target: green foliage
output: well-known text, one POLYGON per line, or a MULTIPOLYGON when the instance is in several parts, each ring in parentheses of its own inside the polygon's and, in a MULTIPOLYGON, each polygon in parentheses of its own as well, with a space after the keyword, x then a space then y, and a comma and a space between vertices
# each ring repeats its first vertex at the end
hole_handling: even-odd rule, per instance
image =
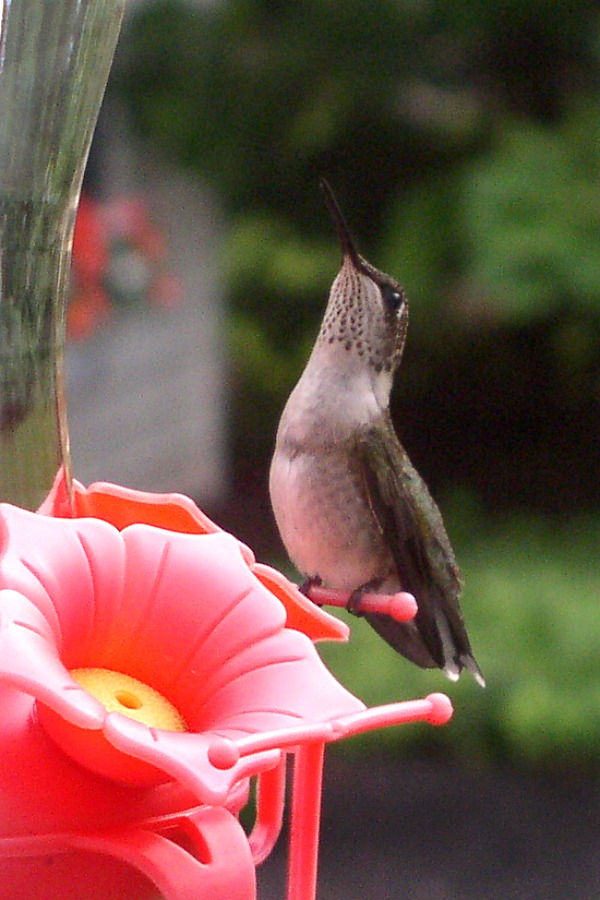
POLYGON ((438 174, 404 192, 391 207, 379 252, 378 265, 385 271, 395 274, 402 282, 410 298, 414 298, 410 308, 410 330, 419 337, 424 334, 429 342, 448 331, 453 312, 451 298, 452 292, 460 276, 464 251, 462 246, 463 236, 458 227, 461 198, 456 179, 438 174))
POLYGON ((600 317, 600 108, 595 104, 576 110, 558 127, 536 126, 524 121, 505 123, 495 152, 468 166, 462 185, 464 226, 470 238, 471 252, 466 264, 475 289, 484 294, 498 319, 526 322, 533 317, 546 317, 566 306, 600 317))
POLYGON ((393 133, 395 98, 393 87, 405 73, 423 17, 412 8, 386 0, 375 5, 367 0, 352 0, 341 5, 317 0, 300 4, 280 4, 250 0, 233 0, 193 12, 180 3, 157 2, 145 12, 131 32, 129 44, 135 63, 127 73, 126 92, 140 126, 168 144, 179 157, 195 163, 214 178, 232 209, 266 200, 288 210, 290 201, 297 205, 302 192, 296 190, 314 164, 321 164, 337 143, 351 153, 354 140, 358 151, 372 148, 383 165, 397 169, 389 152, 400 148, 400 136, 393 133), (390 147, 379 147, 382 138, 390 137, 390 147))
POLYGON ((230 291, 233 309, 245 317, 251 317, 256 325, 273 344, 277 343, 280 350, 297 354, 299 335, 314 331, 315 296, 325 292, 336 270, 327 243, 321 239, 301 236, 282 216, 267 212, 239 215, 231 229, 222 254, 223 264, 230 291))

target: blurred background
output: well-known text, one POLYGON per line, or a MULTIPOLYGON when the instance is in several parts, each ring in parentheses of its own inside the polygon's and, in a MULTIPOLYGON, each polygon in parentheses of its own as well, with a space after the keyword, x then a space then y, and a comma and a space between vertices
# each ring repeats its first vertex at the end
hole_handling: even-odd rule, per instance
MULTIPOLYGON (((266 560, 293 575, 276 533, 267 496, 267 474, 278 417, 310 351, 339 261, 339 250, 317 183, 323 174, 332 182, 363 256, 404 283, 411 301, 411 324, 392 408, 399 435, 440 505, 465 578, 463 610, 488 687, 483 691, 465 677, 455 686, 398 658, 363 624, 352 621, 352 644, 320 648, 337 677, 369 704, 447 690, 456 706, 454 721, 438 730, 412 726, 377 734, 334 751, 326 798, 324 850, 336 853, 325 873, 321 897, 497 898, 592 898, 600 896, 600 805, 596 797, 600 741, 600 3, 595 0, 327 0, 137 1, 130 9, 90 159, 75 240, 69 350, 69 410, 75 474, 83 481, 116 480, 142 489, 186 491, 266 560), (338 880, 345 865, 353 886, 338 880)), ((276 896, 277 874, 277 860, 265 870, 264 897, 276 896)))

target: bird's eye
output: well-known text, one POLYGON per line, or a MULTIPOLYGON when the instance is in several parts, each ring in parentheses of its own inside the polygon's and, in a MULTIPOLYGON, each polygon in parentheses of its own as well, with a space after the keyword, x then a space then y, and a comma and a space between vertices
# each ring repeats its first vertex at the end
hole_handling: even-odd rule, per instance
POLYGON ((383 285, 381 288, 382 297, 386 305, 394 312, 400 308, 404 298, 403 292, 399 290, 391 285, 383 285))

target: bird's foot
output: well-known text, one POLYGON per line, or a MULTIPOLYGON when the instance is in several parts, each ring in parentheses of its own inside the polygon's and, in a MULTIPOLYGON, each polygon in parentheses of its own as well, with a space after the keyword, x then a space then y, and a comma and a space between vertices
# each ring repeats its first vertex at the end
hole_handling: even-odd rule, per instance
POLYGON ((412 595, 402 591, 395 594, 382 594, 369 592, 374 586, 373 582, 364 587, 351 592, 344 590, 323 587, 319 578, 312 578, 305 581, 298 589, 312 602, 319 607, 330 606, 345 608, 351 613, 358 617, 368 614, 387 615, 399 622, 405 622, 413 619, 417 611, 417 603, 412 595))
POLYGON ((312 576, 314 577, 309 577, 299 586, 298 590, 319 607, 323 607, 323 603, 311 596, 311 592, 314 587, 320 587, 322 584, 322 579, 318 576, 312 576))
POLYGON ((357 617, 361 617, 365 614, 365 610, 363 606, 363 597, 367 594, 376 591, 381 584, 381 579, 375 579, 362 586, 352 592, 349 597, 346 604, 346 610, 353 615, 357 617))

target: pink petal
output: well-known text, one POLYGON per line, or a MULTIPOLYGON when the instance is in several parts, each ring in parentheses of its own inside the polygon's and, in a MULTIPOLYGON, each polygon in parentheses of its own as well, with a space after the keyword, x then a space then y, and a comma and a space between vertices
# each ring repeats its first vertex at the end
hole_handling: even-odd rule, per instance
POLYGON ((118 531, 102 521, 57 519, 38 515, 3 503, 0 507, 0 516, 4 521, 6 535, 0 567, 0 587, 16 589, 35 604, 53 629, 63 663, 69 668, 90 663, 88 657, 98 626, 98 613, 119 606, 123 589, 124 547, 118 531))
MULTIPOLYGON (((103 519, 121 530, 133 524, 146 524, 182 533, 197 534, 209 534, 218 533, 223 530, 215 523, 187 496, 176 493, 157 494, 130 489, 119 485, 101 482, 93 484, 87 489, 75 480, 73 486, 75 498, 75 516, 88 516, 103 519)), ((248 565, 252 565, 255 561, 253 552, 243 543, 239 542, 244 557, 248 565)))
POLYGON ((60 660, 52 632, 42 614, 26 597, 13 590, 0 590, 0 683, 13 687, 35 697, 57 711, 63 717, 82 728, 101 728, 105 718, 105 708, 74 682, 60 660))
POLYGON ((119 604, 103 593, 103 600, 110 608, 97 610, 97 620, 106 622, 106 627, 97 628, 95 665, 125 671, 168 695, 186 718, 190 716, 189 707, 207 674, 235 652, 240 644, 251 643, 263 635, 282 629, 285 621, 285 612, 282 606, 254 577, 243 560, 237 540, 223 532, 204 536, 180 534, 135 524, 121 533, 126 553, 126 573, 119 604))
POLYGON ((274 725, 282 727, 282 718, 292 719, 308 715, 315 720, 363 708, 361 704, 336 682, 323 665, 309 639, 297 632, 285 628, 285 609, 248 569, 235 539, 223 532, 201 537, 173 533, 138 525, 124 530, 127 564, 122 606, 112 615, 111 630, 103 636, 98 665, 124 670, 166 694, 179 709, 193 731, 215 729, 224 719, 218 714, 219 704, 229 717, 243 710, 245 714, 244 732, 262 727, 248 719, 248 711, 258 707, 262 722, 266 713, 272 723, 273 711, 281 717, 274 725), (235 681, 235 687, 223 694, 224 688, 235 681))
POLYGON ((301 722, 319 722, 364 709, 363 704, 339 684, 323 664, 310 640, 301 633, 286 629, 246 648, 235 655, 218 671, 212 672, 203 689, 201 714, 204 728, 232 738, 259 731, 280 729, 301 722))
POLYGON ((348 641, 350 630, 346 624, 323 610, 300 592, 297 587, 278 571, 266 565, 256 562, 252 567, 254 573, 265 586, 276 595, 286 608, 287 616, 286 626, 300 631, 308 635, 313 641, 324 640, 348 641))

